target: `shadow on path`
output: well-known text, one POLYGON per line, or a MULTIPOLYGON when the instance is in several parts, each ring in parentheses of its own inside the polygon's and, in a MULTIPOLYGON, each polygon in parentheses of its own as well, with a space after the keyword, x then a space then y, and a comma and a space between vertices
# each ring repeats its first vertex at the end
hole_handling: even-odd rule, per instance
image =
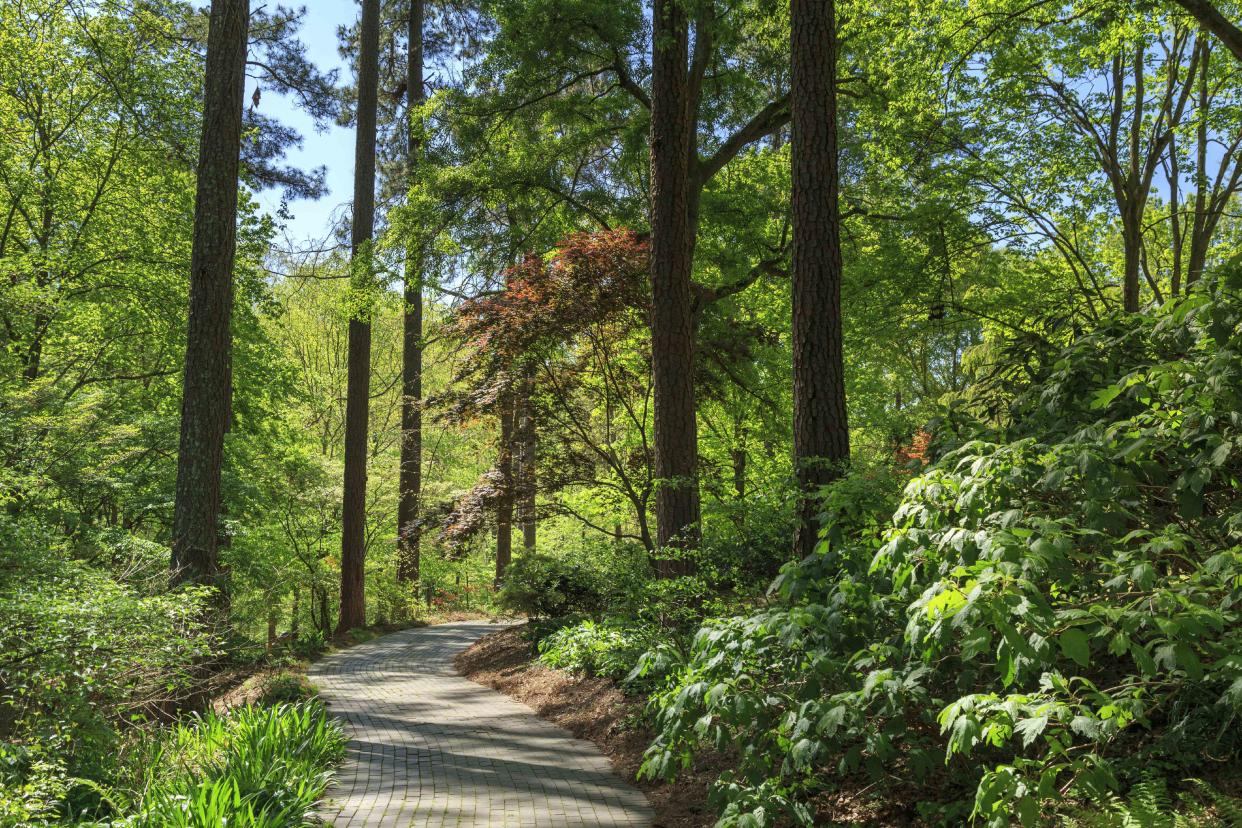
POLYGON ((354 647, 318 662, 309 673, 331 711, 343 720, 351 738, 346 760, 319 814, 338 828, 443 828, 519 828, 533 825, 542 828, 651 826, 652 815, 643 795, 616 775, 596 747, 539 718, 525 706, 457 675, 452 666, 453 656, 498 626, 482 622, 462 622, 401 631, 354 647))

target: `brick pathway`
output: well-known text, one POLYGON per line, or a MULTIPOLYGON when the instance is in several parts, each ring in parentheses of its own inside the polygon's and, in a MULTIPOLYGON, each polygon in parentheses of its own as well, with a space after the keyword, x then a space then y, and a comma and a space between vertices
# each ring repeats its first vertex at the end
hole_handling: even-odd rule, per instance
POLYGON ((321 810, 322 817, 339 828, 545 828, 651 826, 652 815, 643 795, 618 777, 596 747, 537 717, 528 707, 455 674, 452 656, 495 627, 484 622, 462 622, 401 631, 324 658, 309 673, 331 711, 342 718, 351 737, 347 758, 321 810))

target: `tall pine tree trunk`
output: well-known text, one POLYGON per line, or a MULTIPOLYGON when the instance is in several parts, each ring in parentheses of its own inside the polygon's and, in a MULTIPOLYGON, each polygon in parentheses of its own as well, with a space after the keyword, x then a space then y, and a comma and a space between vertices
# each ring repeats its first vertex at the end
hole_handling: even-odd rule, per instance
MULTIPOLYGON (((412 244, 406 252, 405 272, 402 386, 403 390, 401 419, 402 431, 399 483, 398 522, 398 580, 418 585, 420 563, 421 530, 418 522, 421 496, 423 311, 422 302, 422 249, 412 244)), ((424 101, 423 68, 423 36, 424 0, 412 0, 408 30, 407 98, 410 115, 407 143, 407 165, 411 172, 416 168, 420 148, 417 129, 413 121, 414 110, 424 101)), ((410 187, 415 183, 411 174, 410 187)))
MULTIPOLYGON (((369 306, 358 311, 349 323, 345 439, 340 605, 337 633, 365 625, 365 510, 367 475, 367 446, 371 331, 369 306)), ((358 296, 370 296, 373 279, 372 240, 374 225, 377 88, 380 0, 363 0, 359 42, 357 123, 352 231, 352 282, 358 296)))
POLYGON ((203 118, 199 155, 190 280, 190 295, 184 385, 172 536, 172 582, 216 583, 219 579, 218 525, 224 437, 229 425, 231 405, 231 333, 239 164, 249 13, 249 0, 212 0, 206 61, 203 118))
POLYGON ((837 45, 834 0, 791 0, 792 106, 793 314, 794 457, 801 498, 799 521, 795 538, 795 553, 805 555, 813 551, 819 534, 813 491, 836 478, 849 455, 849 435, 846 415, 840 290, 842 278, 838 194, 836 73, 837 45))
MULTIPOLYGON (((691 282, 694 240, 690 217, 691 189, 690 165, 695 128, 687 68, 688 50, 688 20, 680 0, 654 0, 651 129, 651 265, 652 303, 651 323, 654 399, 655 473, 660 482, 656 494, 657 540, 660 547, 698 545, 700 512, 697 475, 697 429, 693 372, 694 334, 691 282)), ((681 561, 661 560, 656 567, 661 576, 670 577, 686 570, 681 561)))

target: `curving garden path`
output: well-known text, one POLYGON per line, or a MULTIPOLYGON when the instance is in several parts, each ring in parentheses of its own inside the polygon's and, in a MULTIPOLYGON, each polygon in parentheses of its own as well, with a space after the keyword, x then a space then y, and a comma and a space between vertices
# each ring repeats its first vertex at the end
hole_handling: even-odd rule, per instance
POLYGON ((653 816, 642 794, 619 778, 596 747, 539 718, 526 706, 455 674, 452 657, 497 626, 482 622, 462 622, 400 631, 327 657, 309 671, 329 709, 343 720, 350 737, 347 756, 319 814, 338 828, 535 828, 651 826, 653 816))

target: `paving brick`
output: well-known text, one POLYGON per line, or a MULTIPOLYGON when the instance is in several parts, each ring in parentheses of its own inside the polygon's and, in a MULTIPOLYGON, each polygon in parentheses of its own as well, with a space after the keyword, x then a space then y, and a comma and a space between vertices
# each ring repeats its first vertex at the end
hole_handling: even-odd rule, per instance
POLYGON ((643 795, 617 775, 596 747, 543 720, 524 705, 457 675, 451 663, 454 655, 497 626, 481 622, 460 622, 397 632, 323 659, 309 672, 329 710, 342 719, 350 738, 346 757, 319 815, 339 828, 648 828, 654 819, 643 795))

